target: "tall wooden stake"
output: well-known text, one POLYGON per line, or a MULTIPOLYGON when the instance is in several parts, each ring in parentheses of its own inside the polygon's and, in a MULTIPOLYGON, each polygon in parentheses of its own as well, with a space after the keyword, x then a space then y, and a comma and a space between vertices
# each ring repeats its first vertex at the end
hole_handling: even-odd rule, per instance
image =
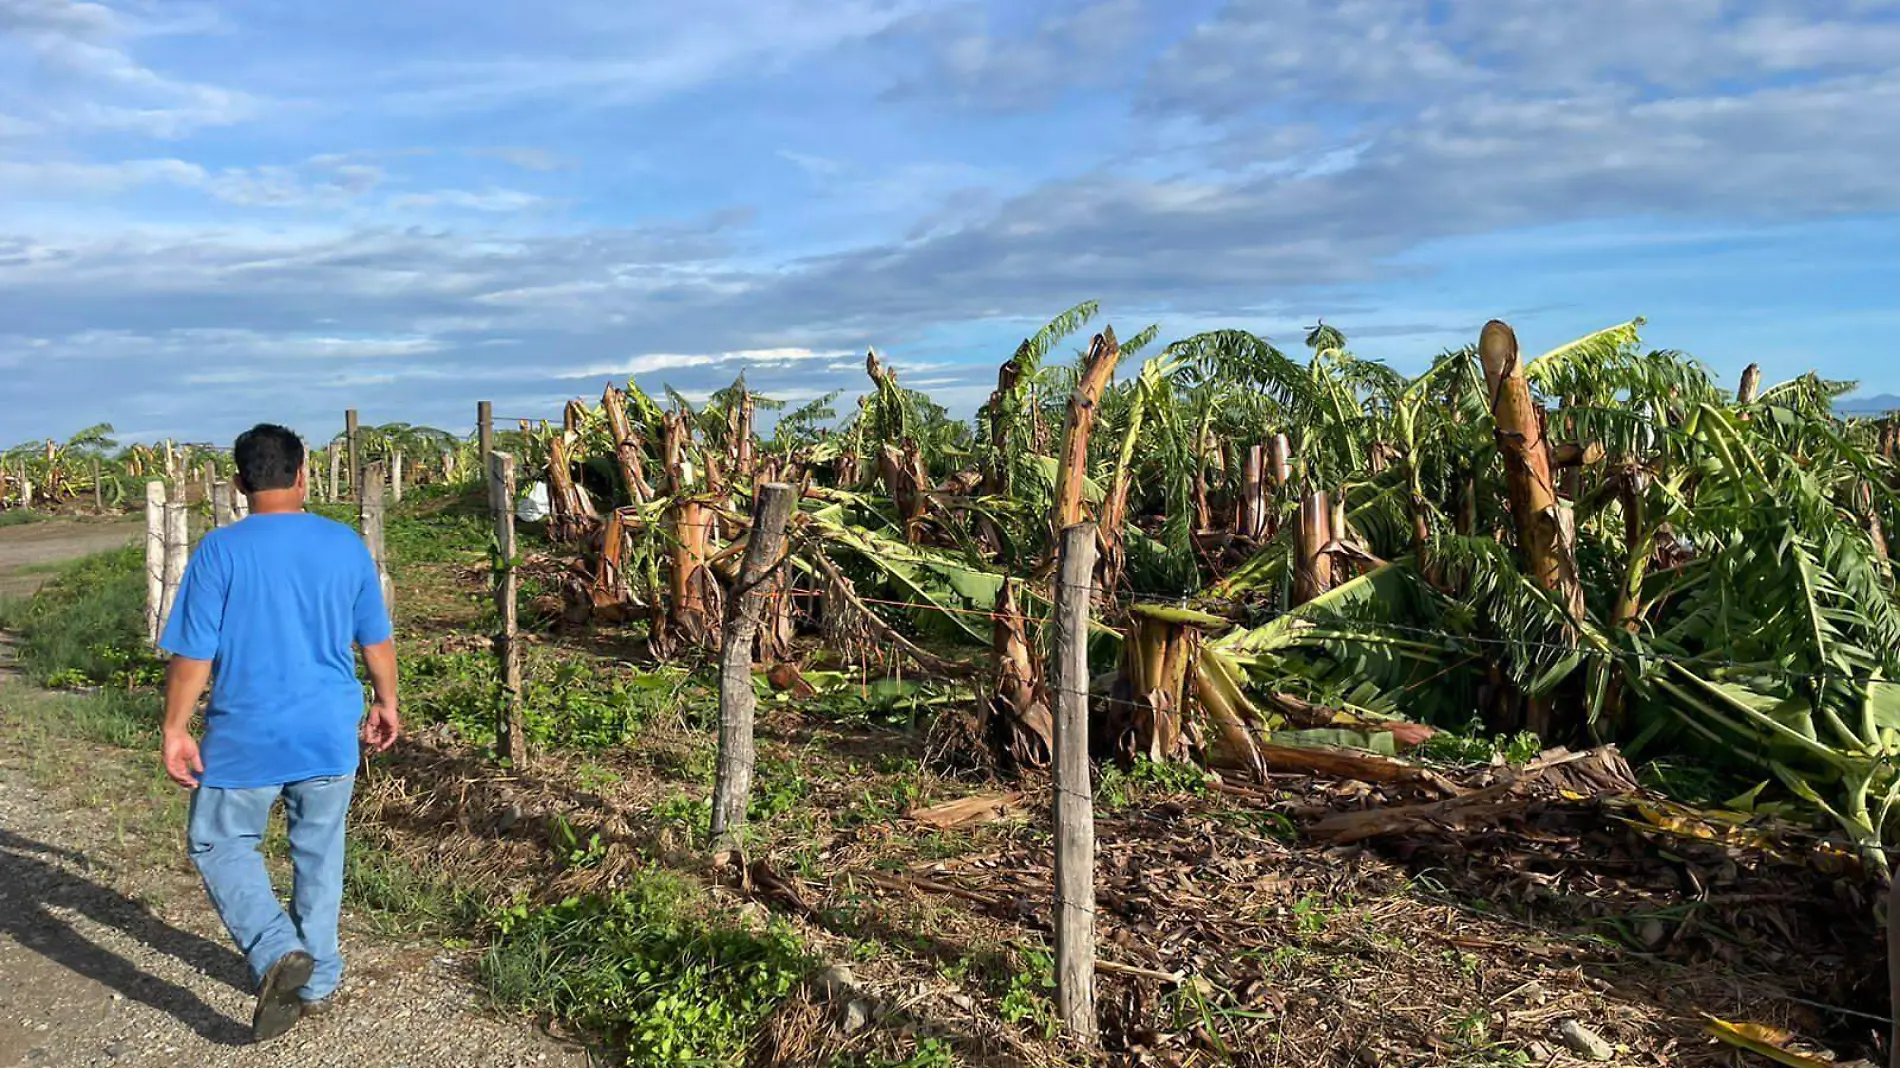
POLYGON ((739 835, 744 825, 756 756, 753 731, 756 700, 752 682, 752 653, 766 598, 762 586, 783 564, 785 531, 797 492, 786 483, 770 483, 760 486, 737 584, 727 602, 720 655, 719 695, 720 717, 719 751, 711 820, 711 832, 715 859, 735 855, 740 848, 739 835))
POLYGON ((228 481, 216 480, 211 485, 211 497, 214 527, 219 528, 230 526, 235 520, 232 487, 228 481))
POLYGON ((164 506, 163 586, 157 630, 162 636, 181 586, 189 555, 189 512, 182 492, 174 499, 168 498, 164 506))
MULTIPOLYGON (((494 436, 492 403, 488 401, 479 401, 477 407, 477 448, 476 467, 481 476, 487 480, 492 492, 495 485, 491 460, 494 436)), ((495 507, 491 497, 491 510, 495 507)))
POLYGON ((399 450, 392 452, 390 460, 390 477, 391 497, 394 503, 401 504, 403 497, 404 467, 405 465, 403 453, 399 450))
POLYGON ((146 624, 148 640, 155 647, 159 639, 164 596, 165 532, 167 489, 163 481, 155 479, 146 483, 146 519, 145 564, 147 585, 146 624))
POLYGON ((362 534, 374 562, 384 594, 385 604, 393 609, 393 586, 387 568, 385 542, 384 465, 379 461, 370 464, 362 471, 359 489, 359 517, 362 534))
POLYGON ((105 510, 101 469, 101 461, 95 456, 91 462, 92 470, 95 511, 103 515, 105 510))
POLYGON ((347 484, 351 494, 360 498, 360 489, 363 472, 361 467, 358 412, 354 409, 347 409, 346 414, 346 434, 348 459, 347 484))
POLYGON ((1092 1045, 1098 1036, 1093 986, 1095 964, 1094 917, 1095 905, 1093 804, 1089 770, 1087 693, 1090 682, 1087 651, 1088 626, 1096 550, 1096 526, 1086 523, 1071 526, 1062 531, 1054 619, 1054 642, 1049 677, 1056 703, 1054 730, 1054 770, 1056 973, 1058 1015, 1072 1037, 1092 1045))
POLYGON ((518 769, 527 763, 525 732, 522 722, 522 667, 518 640, 517 598, 518 582, 515 560, 518 551, 512 502, 515 490, 515 459, 509 453, 489 452, 486 456, 488 491, 499 559, 494 569, 494 596, 500 626, 493 642, 501 681, 501 698, 497 713, 497 754, 518 769))
POLYGON ((326 499, 329 503, 335 503, 339 498, 339 483, 341 460, 341 453, 334 442, 326 448, 329 470, 326 499))

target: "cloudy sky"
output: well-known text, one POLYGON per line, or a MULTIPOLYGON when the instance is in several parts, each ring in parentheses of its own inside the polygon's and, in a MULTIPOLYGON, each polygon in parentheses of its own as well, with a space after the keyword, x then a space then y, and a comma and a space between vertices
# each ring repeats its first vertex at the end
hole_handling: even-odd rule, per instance
POLYGON ((481 397, 506 416, 540 416, 626 375, 700 394, 746 371, 765 392, 795 400, 863 382, 858 353, 872 345, 896 359, 905 380, 968 411, 1018 338, 1065 306, 1093 297, 1124 333, 1158 321, 1165 339, 1232 324, 1293 346, 1317 316, 1344 328, 1357 351, 1412 369, 1500 314, 1534 351, 1641 313, 1650 343, 1694 352, 1727 377, 1753 358, 1781 378, 1811 368, 1900 392, 1890 340, 1900 322, 1900 0, 698 0, 690 5, 598 0, 0 1, 0 445, 110 420, 127 437, 221 438, 265 417, 320 433, 354 405, 369 422, 400 420, 466 429, 481 397))

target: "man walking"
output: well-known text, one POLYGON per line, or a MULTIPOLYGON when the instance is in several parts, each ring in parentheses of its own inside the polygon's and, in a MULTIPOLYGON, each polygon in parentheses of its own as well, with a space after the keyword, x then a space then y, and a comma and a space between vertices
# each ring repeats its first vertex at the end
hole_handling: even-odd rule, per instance
POLYGON ((192 555, 159 646, 168 653, 162 756, 167 775, 192 792, 187 837, 189 853, 226 928, 247 959, 258 992, 252 1032, 259 1042, 283 1034, 303 1016, 326 1010, 343 974, 337 930, 344 865, 345 824, 358 758, 358 736, 378 752, 388 749, 400 734, 392 631, 376 568, 363 542, 349 527, 302 511, 306 495, 305 449, 293 431, 266 423, 241 434, 234 447, 238 488, 250 501, 249 517, 206 535, 192 555), (279 905, 259 849, 272 806, 284 800, 294 878, 289 914, 279 905), (352 644, 361 646, 375 695, 366 722, 352 644), (202 748, 189 729, 206 683, 211 684, 202 748))

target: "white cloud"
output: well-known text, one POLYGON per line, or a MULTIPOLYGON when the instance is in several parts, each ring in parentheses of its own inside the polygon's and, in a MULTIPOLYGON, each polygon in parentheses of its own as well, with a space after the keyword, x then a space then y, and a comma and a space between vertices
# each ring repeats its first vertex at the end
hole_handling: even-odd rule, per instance
POLYGON ((11 31, 0 39, 0 71, 11 65, 33 72, 24 89, 15 93, 11 110, 41 129, 63 133, 79 130, 132 132, 167 139, 181 137, 199 128, 240 123, 258 115, 263 103, 248 93, 203 82, 171 77, 138 61, 133 51, 142 36, 169 30, 164 24, 141 22, 104 5, 63 0, 0 0, 0 27, 11 31))
POLYGON ((743 365, 775 365, 834 358, 842 354, 834 351, 821 352, 799 347, 776 347, 707 354, 654 353, 642 355, 626 361, 592 364, 585 367, 554 372, 553 377, 564 379, 598 378, 602 377, 627 378, 666 370, 736 364, 743 365))
POLYGON ((505 51, 450 59, 424 57, 376 71, 375 84, 386 104, 414 114, 484 109, 525 100, 554 100, 573 108, 634 105, 711 84, 780 69, 845 42, 867 38, 924 5, 922 0, 783 0, 767 5, 748 0, 703 0, 687 18, 671 7, 635 4, 545 3, 534 7, 531 27, 510 27, 521 39, 505 51))
POLYGON ((471 156, 497 159, 525 170, 543 172, 561 170, 574 166, 574 161, 549 151, 537 148, 516 146, 498 146, 469 150, 471 156))
POLYGON ((399 209, 430 209, 439 207, 484 212, 511 212, 525 210, 543 203, 543 197, 516 190, 489 187, 479 191, 446 189, 429 192, 397 195, 389 200, 390 206, 399 209))

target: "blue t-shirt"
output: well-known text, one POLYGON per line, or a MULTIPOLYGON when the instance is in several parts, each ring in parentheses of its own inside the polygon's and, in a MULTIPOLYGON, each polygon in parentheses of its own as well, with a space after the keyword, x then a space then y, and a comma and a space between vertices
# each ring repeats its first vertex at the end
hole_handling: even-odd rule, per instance
POLYGON ((254 515, 205 536, 192 554, 159 646, 178 657, 215 662, 202 751, 204 785, 219 788, 251 788, 354 773, 358 757, 357 732, 366 707, 351 644, 370 646, 389 640, 392 630, 374 563, 360 537, 348 526, 304 512, 254 515))

